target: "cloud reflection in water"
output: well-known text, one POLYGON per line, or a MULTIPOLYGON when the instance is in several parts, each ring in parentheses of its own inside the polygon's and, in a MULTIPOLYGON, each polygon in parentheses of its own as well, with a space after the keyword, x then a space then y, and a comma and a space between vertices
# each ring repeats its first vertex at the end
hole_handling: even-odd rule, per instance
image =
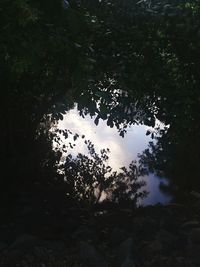
MULTIPOLYGON (((58 122, 58 128, 64 130, 66 129, 71 131, 80 135, 85 135, 86 140, 90 140, 94 144, 96 152, 99 153, 101 149, 106 148, 110 149, 108 164, 112 167, 113 171, 119 171, 122 166, 128 166, 133 160, 137 159, 137 155, 147 148, 148 144, 152 140, 150 135, 146 135, 147 130, 154 130, 148 126, 142 125, 133 125, 128 128, 124 138, 120 136, 115 127, 111 128, 107 126, 106 121, 100 120, 98 126, 94 125, 94 120, 89 115, 82 118, 79 114, 76 108, 74 108, 65 115, 63 120, 58 122)), ((141 178, 147 182, 146 189, 149 193, 147 198, 142 200, 140 204, 145 205, 150 205, 158 203, 167 203, 170 201, 171 197, 161 192, 159 188, 160 180, 155 174, 151 173, 147 176, 141 178)), ((83 138, 76 139, 76 146, 68 149, 68 153, 75 157, 78 153, 89 154, 83 138)), ((66 143, 73 142, 73 137, 71 136, 67 139, 63 138, 63 142, 66 143)), ((167 179, 162 178, 162 183, 167 183, 167 179)), ((158 120, 156 125, 162 127, 162 125, 158 120)))

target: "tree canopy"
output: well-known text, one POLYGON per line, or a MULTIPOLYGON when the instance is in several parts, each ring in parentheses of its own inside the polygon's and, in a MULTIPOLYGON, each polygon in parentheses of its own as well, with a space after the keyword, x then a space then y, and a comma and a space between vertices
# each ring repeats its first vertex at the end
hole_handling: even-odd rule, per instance
MULTIPOLYGON (((63 176, 56 171, 61 154, 52 150, 52 141, 53 135, 49 130, 54 122, 63 118, 63 114, 77 103, 80 115, 90 114, 97 125, 100 119, 106 120, 109 127, 116 127, 123 137, 129 124, 139 123, 154 127, 156 118, 165 124, 170 126, 168 132, 163 132, 156 146, 143 157, 143 164, 148 163, 148 168, 164 172, 179 186, 182 182, 182 172, 186 177, 185 182, 188 186, 191 173, 193 177, 198 177, 199 173, 198 163, 199 159, 199 116, 200 38, 199 1, 93 1, 69 1, 69 7, 64 9, 61 1, 52 1, 2 0, 0 6, 0 47, 1 115, 1 135, 2 144, 1 162, 5 173, 0 180, 2 193, 1 197, 7 201, 27 190, 42 190, 48 187, 56 191, 64 181, 63 176)), ((89 176, 89 160, 82 155, 74 161, 80 169, 82 160, 87 163, 84 168, 89 176)), ((76 179, 71 172, 69 177, 76 179)), ((196 182, 190 184, 192 189, 196 182)), ((91 178, 90 185, 94 182, 91 178)))

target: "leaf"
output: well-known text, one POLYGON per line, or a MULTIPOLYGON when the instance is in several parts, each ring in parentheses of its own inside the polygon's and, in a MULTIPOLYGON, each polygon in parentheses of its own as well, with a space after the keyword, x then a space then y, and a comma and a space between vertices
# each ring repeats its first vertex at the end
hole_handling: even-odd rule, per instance
POLYGON ((107 119, 107 114, 106 113, 102 113, 101 116, 102 119, 105 120, 107 119))
POLYGON ((107 125, 111 127, 112 129, 114 125, 112 118, 110 116, 107 121, 107 125))
POLYGON ((99 116, 97 116, 94 121, 94 122, 97 126, 99 122, 99 116))
POLYGON ((146 135, 147 136, 151 134, 151 131, 149 130, 147 130, 146 135))
POLYGON ((68 133, 67 132, 63 132, 63 136, 65 137, 66 140, 68 137, 68 133))
POLYGON ((63 116, 60 112, 58 115, 59 120, 63 120, 63 116))
POLYGON ((120 134, 121 137, 124 138, 124 131, 121 131, 120 134))

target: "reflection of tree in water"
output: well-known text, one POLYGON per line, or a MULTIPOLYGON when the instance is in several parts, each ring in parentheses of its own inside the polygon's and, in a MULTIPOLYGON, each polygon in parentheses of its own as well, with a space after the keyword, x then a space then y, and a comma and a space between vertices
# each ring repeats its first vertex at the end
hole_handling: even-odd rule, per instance
MULTIPOLYGON (((55 165, 59 159, 59 155, 53 155, 51 148, 51 136, 43 134, 38 137, 37 130, 46 114, 51 113, 55 120, 61 119, 66 110, 70 109, 70 103, 78 102, 80 113, 95 115, 97 124, 99 119, 107 120, 108 127, 117 126, 120 133, 130 124, 139 122, 154 127, 155 116, 166 125, 170 124, 171 130, 159 140, 163 151, 156 154, 155 159, 161 165, 160 169, 170 173, 169 177, 175 181, 180 180, 183 184, 185 175, 184 169, 188 169, 187 182, 190 173, 192 177, 199 177, 199 135, 199 73, 200 68, 199 61, 200 42, 199 33, 199 1, 175 1, 167 7, 155 1, 151 1, 152 5, 144 4, 150 1, 143 1, 139 6, 130 1, 81 1, 81 7, 76 6, 74 1, 70 1, 70 8, 63 12, 60 1, 33 1, 18 0, 9 2, 1 0, 0 13, 1 37, 0 50, 2 95, 1 100, 1 162, 7 172, 2 176, 0 182, 2 203, 9 201, 21 192, 38 188, 59 187, 59 180, 55 165), (112 79, 116 84, 110 85, 112 79), (188 150, 192 156, 188 158, 188 150), (128 92, 128 96, 122 92, 128 92)), ((83 159, 77 159, 78 165, 83 159)), ((86 163, 90 160, 84 158, 86 163)))
POLYGON ((162 190, 171 194, 180 200, 185 194, 188 195, 193 190, 200 191, 200 183, 199 179, 200 167, 199 163, 200 161, 200 139, 199 130, 200 128, 198 114, 193 108, 194 113, 190 112, 186 118, 184 114, 185 109, 178 108, 176 112, 176 115, 167 131, 161 131, 161 135, 157 137, 157 143, 150 142, 149 147, 140 155, 140 164, 149 171, 156 172, 161 177, 168 177, 169 182, 168 186, 161 183, 161 188, 162 190))
POLYGON ((138 98, 138 96, 132 93, 119 89, 120 85, 115 81, 105 77, 105 81, 101 81, 97 84, 93 85, 90 90, 82 94, 80 98, 78 98, 78 107, 80 114, 83 116, 89 114, 96 117, 94 121, 96 125, 97 125, 101 119, 107 121, 107 125, 110 127, 116 126, 122 138, 126 132, 127 127, 136 124, 144 124, 150 126, 155 126, 155 118, 154 114, 157 109, 155 105, 154 100, 149 96, 143 95, 138 98))
POLYGON ((57 150, 61 150, 66 155, 61 160, 61 162, 58 166, 58 171, 63 174, 68 195, 75 199, 85 201, 93 204, 105 201, 117 203, 129 203, 133 206, 137 204, 138 199, 145 197, 148 193, 146 191, 141 189, 145 184, 145 181, 138 180, 145 174, 145 170, 138 165, 136 161, 131 163, 128 168, 122 167, 120 172, 115 171, 107 164, 109 149, 102 149, 99 154, 95 151, 95 147, 90 140, 86 140, 84 135, 80 136, 77 134, 73 135, 71 131, 67 130, 56 130, 67 138, 71 135, 73 138, 74 143, 65 144, 61 149, 60 143, 60 139, 57 135, 57 150), (80 153, 76 156, 67 153, 67 148, 68 146, 72 148, 77 145, 75 143, 78 138, 82 138, 87 148, 88 153, 84 154, 80 153))

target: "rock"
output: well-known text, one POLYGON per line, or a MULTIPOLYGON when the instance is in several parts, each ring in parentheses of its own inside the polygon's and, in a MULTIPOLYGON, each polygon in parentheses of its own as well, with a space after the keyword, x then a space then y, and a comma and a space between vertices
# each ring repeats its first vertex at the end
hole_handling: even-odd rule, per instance
POLYGON ((119 266, 123 267, 134 266, 133 257, 133 249, 134 247, 133 240, 130 236, 130 238, 128 238, 121 243, 118 249, 117 261, 119 264, 119 266))
POLYGON ((180 226, 184 229, 197 228, 199 226, 199 222, 197 221, 188 221, 184 223, 180 226))
POLYGON ((190 194, 195 197, 195 198, 200 199, 200 193, 195 191, 191 191, 190 194))
POLYGON ((135 267, 133 260, 134 259, 126 258, 124 262, 119 266, 122 267, 135 267))
POLYGON ((67 0, 63 0, 62 3, 62 5, 65 10, 69 8, 70 6, 69 2, 67 0))
POLYGON ((83 225, 81 226, 73 233, 72 234, 72 238, 76 239, 80 241, 80 240, 84 241, 93 240, 95 236, 95 235, 92 230, 87 227, 88 226, 83 225))
POLYGON ((76 231, 76 230, 79 226, 80 224, 79 220, 71 218, 69 218, 65 223, 65 228, 67 229, 68 233, 70 233, 76 231))
POLYGON ((172 202, 168 204, 165 206, 171 209, 172 208, 182 208, 180 209, 184 208, 184 205, 179 203, 172 202))
MULTIPOLYGON (((21 250, 15 249, 10 251, 5 251, 5 253, 3 252, 0 259, 0 266, 17 266, 18 263, 22 261, 20 260, 24 258, 24 254, 21 250)), ((19 264, 18 266, 20 266, 19 264)))
POLYGON ((0 252, 6 248, 7 246, 4 242, 0 242, 0 252))
POLYGON ((189 242, 196 244, 200 244, 200 228, 193 228, 190 233, 188 237, 189 238, 189 242))
POLYGON ((133 219, 132 228, 133 226, 133 232, 141 238, 145 239, 146 240, 152 240, 154 237, 158 227, 154 219, 149 216, 144 216, 146 217, 137 217, 133 219))
POLYGON ((14 226, 10 224, 11 225, 7 224, 9 225, 1 225, 0 228, 0 234, 1 242, 6 242, 4 243, 11 244, 16 238, 16 233, 15 226, 14 226))
POLYGON ((146 221, 146 217, 135 217, 134 219, 133 217, 133 221, 132 226, 133 224, 133 229, 137 230, 136 231, 141 229, 142 227, 143 229, 143 225, 144 225, 146 221))
POLYGON ((161 242, 159 240, 155 240, 153 241, 149 244, 149 248, 150 252, 157 253, 161 251, 163 247, 161 242))
POLYGON ((144 229, 144 227, 147 228, 155 229, 157 226, 157 222, 150 216, 148 215, 144 217, 135 217, 133 220, 133 224, 132 222, 133 227, 133 231, 134 229, 137 230, 144 229))
POLYGON ((103 256, 98 252, 94 246, 84 241, 81 241, 80 244, 80 258, 83 263, 86 264, 87 267, 106 267, 107 265, 105 261, 103 256))
POLYGON ((200 266, 200 252, 199 254, 200 249, 200 245, 198 244, 194 244, 190 243, 189 245, 188 243, 187 252, 187 257, 191 260, 194 265, 192 266, 200 266))
POLYGON ((16 239, 14 243, 10 245, 9 249, 14 250, 14 249, 21 250, 27 250, 32 248, 36 245, 37 241, 37 238, 31 235, 25 234, 23 235, 22 235, 16 239))
POLYGON ((50 251, 58 252, 66 250, 66 247, 63 241, 59 240, 54 241, 56 240, 52 241, 40 241, 40 247, 43 246, 47 249, 52 250, 50 251))
POLYGON ((117 246, 125 240, 127 236, 127 233, 122 229, 118 227, 115 227, 111 233, 110 239, 111 237, 111 242, 112 246, 116 247, 117 246))
POLYGON ((176 237, 169 232, 163 229, 161 229, 157 234, 156 239, 161 242, 162 246, 163 245, 171 246, 174 245, 174 244, 177 239, 176 237))

